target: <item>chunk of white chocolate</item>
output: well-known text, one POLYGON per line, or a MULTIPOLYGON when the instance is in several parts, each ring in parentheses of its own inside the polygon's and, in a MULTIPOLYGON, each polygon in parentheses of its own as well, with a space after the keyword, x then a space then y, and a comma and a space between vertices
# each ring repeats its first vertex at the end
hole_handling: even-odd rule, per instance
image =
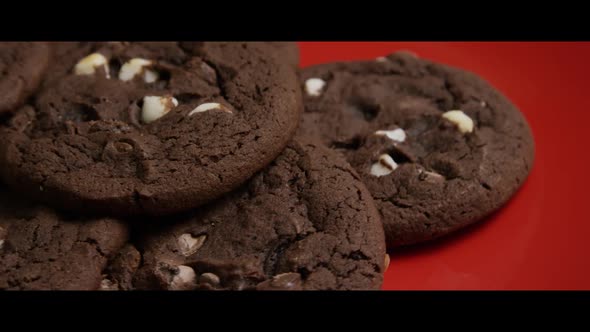
POLYGON ((169 285, 168 290, 188 290, 192 288, 196 285, 196 274, 192 268, 188 266, 180 265, 176 268, 178 268, 178 272, 173 276, 172 280, 169 285))
POLYGON ((74 70, 75 75, 92 75, 96 73, 96 68, 103 66, 107 78, 110 78, 109 70, 108 61, 102 54, 98 53, 94 53, 87 56, 82 59, 75 65, 74 70))
POLYGON ((118 78, 123 81, 128 81, 133 79, 137 75, 143 73, 143 78, 146 83, 151 83, 156 82, 159 76, 158 73, 154 71, 147 68, 153 64, 153 62, 149 60, 141 58, 134 58, 124 63, 119 72, 118 78))
POLYGON ((6 236, 6 232, 1 226, 0 228, 0 251, 3 248, 6 236))
POLYGON ((114 290, 118 290, 118 286, 110 280, 105 278, 101 281, 100 290, 107 291, 114 290))
POLYGON ((212 273, 203 273, 199 278, 199 284, 208 284, 212 286, 215 286, 220 284, 220 278, 216 275, 212 273))
POLYGON ((178 246, 183 256, 189 256, 193 254, 200 249, 203 245, 206 239, 206 235, 202 235, 195 237, 188 233, 186 233, 179 236, 178 241, 178 246))
POLYGON ((472 133, 474 126, 473 120, 462 111, 460 110, 452 110, 442 114, 442 117, 455 124, 458 128, 461 133, 472 133))
POLYGON ((310 96, 316 97, 321 95, 323 89, 326 84, 327 83, 323 80, 319 78, 310 78, 305 81, 305 87, 306 93, 310 96))
POLYGON ((390 130, 379 130, 375 132, 375 135, 381 136, 385 136, 395 142, 404 142, 406 138, 406 134, 404 130, 400 128, 396 128, 398 129, 390 130))
POLYGON ((159 76, 158 72, 149 69, 145 69, 144 72, 143 78, 145 83, 152 83, 156 82, 159 78, 159 76))
POLYGON ((178 101, 174 97, 168 96, 145 96, 143 99, 143 103, 141 116, 143 123, 149 123, 154 121, 160 118, 166 114, 175 107, 178 106, 178 101))
POLYGON ((378 57, 375 60, 375 61, 380 62, 386 62, 389 60, 386 57, 382 56, 378 57))
POLYGON ((190 112, 188 114, 189 117, 197 113, 205 112, 211 110, 215 109, 219 109, 225 111, 229 113, 233 113, 229 109, 218 103, 212 102, 210 103, 204 103, 198 106, 190 112))
POLYGON ((420 169, 418 172, 419 178, 421 181, 425 181, 431 183, 441 183, 445 181, 445 177, 440 174, 433 172, 422 170, 420 169))
POLYGON ((371 166, 370 174, 374 176, 379 177, 387 175, 391 173, 398 167, 397 163, 393 159, 393 158, 387 154, 383 154, 379 156, 379 160, 371 166))

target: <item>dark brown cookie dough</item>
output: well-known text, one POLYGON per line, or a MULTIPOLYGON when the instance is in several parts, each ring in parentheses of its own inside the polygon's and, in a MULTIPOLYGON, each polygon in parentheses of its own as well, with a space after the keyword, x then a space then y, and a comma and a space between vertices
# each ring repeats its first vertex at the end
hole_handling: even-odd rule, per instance
POLYGON ((0 42, 0 114, 7 112, 11 112, 16 111, 35 90, 36 90, 47 67, 49 59, 49 46, 43 42, 0 42))
POLYGON ((133 278, 141 263, 141 253, 132 244, 128 243, 110 260, 103 274, 103 281, 102 279, 100 290, 133 290, 133 278))
POLYGON ((191 209, 235 188, 269 163, 281 152, 296 130, 302 106, 296 76, 291 65, 277 59, 274 48, 266 43, 159 42, 155 43, 108 42, 104 43, 59 43, 52 45, 52 62, 41 91, 36 95, 32 104, 21 108, 0 132, 6 143, 0 147, 0 172, 4 180, 17 190, 63 209, 119 215, 159 215, 191 209))
POLYGON ((386 57, 371 61, 326 64, 308 68, 302 71, 305 110, 301 130, 305 135, 317 135, 328 145, 342 152, 360 175, 375 199, 383 221, 389 246, 407 245, 439 237, 481 219, 504 204, 515 192, 526 178, 533 163, 534 144, 531 132, 523 116, 510 101, 484 80, 470 72, 420 59, 410 53, 395 53, 386 57))
MULTIPOLYGON (((271 165, 238 190, 191 214, 157 221, 160 225, 151 224, 138 238, 137 247, 142 254, 142 265, 133 278, 135 289, 158 289, 181 290, 199 289, 240 290, 267 290, 276 289, 291 290, 378 289, 382 284, 385 260, 385 240, 382 227, 373 200, 353 169, 341 158, 320 144, 293 141, 271 165)), ((125 270, 134 265, 134 252, 130 249, 125 270)), ((128 279, 129 273, 123 273, 123 279, 128 279)))
POLYGON ((127 241, 127 226, 115 220, 102 218, 83 219, 61 215, 47 208, 31 204, 0 187, 0 290, 94 290, 99 288, 103 279, 102 274, 107 262, 127 241))

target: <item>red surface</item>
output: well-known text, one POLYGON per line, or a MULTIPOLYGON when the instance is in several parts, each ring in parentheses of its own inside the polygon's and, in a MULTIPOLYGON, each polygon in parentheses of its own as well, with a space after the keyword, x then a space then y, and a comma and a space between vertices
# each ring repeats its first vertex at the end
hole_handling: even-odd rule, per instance
POLYGON ((422 57, 465 68, 481 75, 499 89, 515 103, 525 115, 532 128, 536 145, 535 164, 529 177, 522 188, 506 206, 484 222, 435 243, 397 251, 392 254, 390 266, 387 273, 383 289, 590 289, 590 219, 587 215, 590 181, 589 145, 590 121, 590 43, 529 43, 519 42, 503 43, 479 42, 393 43, 303 42, 300 44, 302 66, 340 60, 370 59, 401 49, 411 50, 422 57))

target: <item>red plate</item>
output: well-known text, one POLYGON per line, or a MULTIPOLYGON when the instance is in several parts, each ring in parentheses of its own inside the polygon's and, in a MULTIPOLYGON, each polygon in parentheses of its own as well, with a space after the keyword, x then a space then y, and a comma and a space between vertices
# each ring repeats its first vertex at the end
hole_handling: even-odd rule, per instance
POLYGON ((589 204, 587 191, 590 187, 589 141, 586 135, 590 132, 590 43, 456 42, 381 42, 377 43, 327 42, 301 42, 301 66, 341 60, 370 59, 401 49, 413 51, 422 57, 464 68, 480 74, 512 100, 525 115, 532 128, 536 145, 535 164, 529 177, 522 188, 506 206, 485 221, 466 230, 433 243, 393 252, 383 288, 388 290, 401 289, 590 289, 590 219, 582 208, 583 204, 589 204))

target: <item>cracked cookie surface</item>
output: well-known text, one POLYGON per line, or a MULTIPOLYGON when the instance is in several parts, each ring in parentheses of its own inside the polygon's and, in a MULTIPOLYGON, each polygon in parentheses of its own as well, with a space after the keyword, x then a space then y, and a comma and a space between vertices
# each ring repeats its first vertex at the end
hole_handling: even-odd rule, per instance
POLYGON ((157 220, 139 233, 134 243, 138 250, 128 249, 127 258, 113 263, 118 271, 126 271, 110 278, 108 284, 119 284, 119 280, 123 280, 121 289, 130 289, 128 280, 133 279, 133 288, 178 290, 199 289, 247 290, 377 289, 381 287, 385 265, 385 240, 382 226, 372 199, 356 173, 345 161, 320 143, 294 140, 274 162, 239 189, 188 215, 173 217, 165 222, 157 220))
POLYGON ((0 42, 0 113, 16 111, 37 88, 48 65, 49 59, 49 47, 47 43, 39 42, 0 42))
POLYGON ((358 172, 374 198, 383 220, 388 246, 407 245, 440 237, 481 219, 500 207, 512 196, 525 180, 533 163, 534 143, 530 129, 523 116, 509 100, 488 83, 473 73, 421 59, 410 53, 399 52, 371 61, 325 64, 303 69, 301 79, 305 109, 300 130, 306 135, 320 137, 324 143, 341 152, 358 172))
POLYGON ((128 239, 127 226, 119 221, 105 218, 85 219, 65 216, 47 208, 31 204, 0 187, 0 290, 95 290, 100 288, 103 270, 107 265, 108 260, 115 255, 128 239))
POLYGON ((5 141, 0 150, 1 175, 7 184, 26 194, 58 207, 81 212, 96 212, 117 215, 159 215, 188 210, 215 198, 237 187, 270 162, 280 153, 295 132, 302 106, 296 77, 291 65, 277 59, 275 47, 265 43, 161 42, 104 42, 100 43, 52 43, 52 57, 40 91, 6 123, 1 134, 5 141))

